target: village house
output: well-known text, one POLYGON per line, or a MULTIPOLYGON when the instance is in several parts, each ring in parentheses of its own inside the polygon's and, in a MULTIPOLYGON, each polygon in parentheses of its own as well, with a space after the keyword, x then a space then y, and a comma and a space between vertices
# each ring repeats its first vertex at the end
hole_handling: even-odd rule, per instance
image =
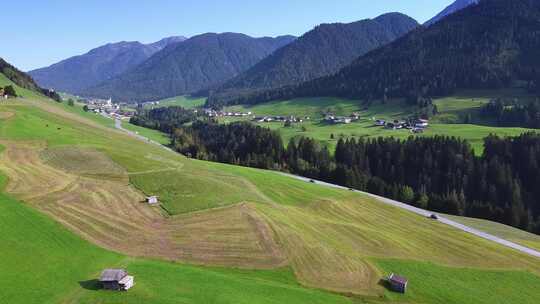
POLYGON ((353 120, 358 120, 359 118, 359 116, 354 116, 354 114, 349 117, 336 116, 332 114, 326 114, 324 120, 325 122, 335 124, 348 124, 352 123, 353 120))
POLYGON ((123 269, 105 269, 102 273, 99 280, 102 285, 103 289, 110 290, 122 291, 126 291, 133 287, 134 283, 134 276, 129 276, 127 272, 123 269))
POLYGON ((415 126, 418 128, 427 128, 429 125, 429 121, 424 119, 419 119, 415 122, 415 126))
POLYGON ((387 280, 391 290, 401 293, 406 293, 408 283, 408 279, 404 277, 399 276, 392 273, 388 278, 387 280))

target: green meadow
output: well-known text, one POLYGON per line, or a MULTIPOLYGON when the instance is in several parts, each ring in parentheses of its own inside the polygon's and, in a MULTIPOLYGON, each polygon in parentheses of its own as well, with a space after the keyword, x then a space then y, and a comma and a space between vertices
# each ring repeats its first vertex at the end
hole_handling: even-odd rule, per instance
POLYGON ((185 96, 178 96, 159 101, 159 105, 147 105, 146 108, 154 108, 174 106, 179 106, 188 109, 190 109, 203 106, 206 102, 206 98, 195 97, 185 96))
POLYGON ((198 267, 159 261, 131 258, 101 249, 84 241, 52 220, 4 194, 0 194, 0 226, 3 232, 0 237, 3 249, 0 253, 0 280, 3 286, 0 298, 0 303, 180 303, 286 303, 351 303, 345 297, 317 290, 303 288, 296 281, 290 270, 254 271, 198 267), (123 267, 136 277, 136 287, 126 293, 116 293, 99 290, 96 280, 101 270, 108 267, 123 267))
POLYGON ((424 262, 417 262, 394 260, 380 260, 376 262, 387 273, 398 273, 409 278, 409 285, 406 295, 399 295, 389 291, 385 292, 388 298, 397 302, 401 301, 409 303, 455 303, 466 304, 489 303, 495 304, 516 303, 530 304, 537 303, 536 297, 540 288, 540 283, 535 275, 525 272, 503 271, 480 271, 468 268, 451 268, 424 262), (498 295, 502 293, 508 294, 508 297, 502 298, 498 295))

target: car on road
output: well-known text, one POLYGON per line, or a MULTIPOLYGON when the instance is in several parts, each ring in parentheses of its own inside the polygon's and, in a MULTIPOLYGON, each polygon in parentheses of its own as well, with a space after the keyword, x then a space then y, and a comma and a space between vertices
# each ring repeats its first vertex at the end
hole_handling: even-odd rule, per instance
POLYGON ((309 182, 312 183, 317 183, 312 179, 310 179, 309 182))
POLYGON ((440 219, 439 218, 438 215, 434 214, 431 214, 430 218, 436 220, 440 219))

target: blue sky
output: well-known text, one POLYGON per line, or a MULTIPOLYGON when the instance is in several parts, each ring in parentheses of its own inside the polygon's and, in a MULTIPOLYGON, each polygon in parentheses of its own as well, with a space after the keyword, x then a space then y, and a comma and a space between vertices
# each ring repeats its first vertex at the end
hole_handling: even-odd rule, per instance
POLYGON ((82 54, 95 47, 110 42, 138 40, 145 43, 156 41, 166 36, 179 35, 191 36, 207 32, 240 32, 254 36, 272 36, 288 34, 300 35, 321 23, 336 22, 350 22, 377 16, 386 12, 398 11, 406 14, 422 22, 426 21, 454 0, 269 0, 201 0, 195 1, 171 0, 19 0, 17 1, 2 1, 2 26, 0 26, 0 35, 5 42, 0 43, 0 56, 24 71, 49 65, 58 61, 75 55, 82 54))

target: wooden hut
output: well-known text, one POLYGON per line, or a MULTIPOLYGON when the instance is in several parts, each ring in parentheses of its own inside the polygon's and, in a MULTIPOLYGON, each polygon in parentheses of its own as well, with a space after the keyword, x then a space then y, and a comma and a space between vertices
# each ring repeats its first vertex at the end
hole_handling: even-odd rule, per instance
POLYGON ((392 290, 396 292, 405 293, 407 289, 408 281, 409 280, 404 277, 403 277, 396 275, 392 273, 388 278, 388 282, 391 289, 392 290))
POLYGON ((129 276, 127 272, 123 269, 105 269, 102 273, 99 280, 103 288, 107 290, 128 291, 134 284, 134 276, 129 276))
POLYGON ((146 198, 147 203, 151 205, 155 205, 159 203, 158 197, 156 196, 150 196, 146 198))

